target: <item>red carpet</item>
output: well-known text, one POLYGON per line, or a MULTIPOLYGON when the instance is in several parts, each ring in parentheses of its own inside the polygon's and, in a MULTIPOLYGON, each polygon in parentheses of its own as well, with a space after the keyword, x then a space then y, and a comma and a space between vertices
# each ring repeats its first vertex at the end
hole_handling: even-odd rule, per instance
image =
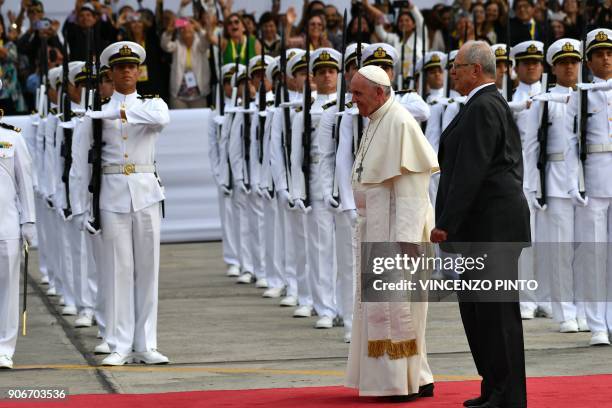
MULTIPOLYGON (((161 408, 255 407, 288 408, 365 407, 371 408, 378 407, 461 407, 462 401, 477 394, 480 384, 476 381, 464 381, 460 382, 436 382, 435 397, 408 403, 386 403, 377 398, 358 398, 356 391, 342 387, 316 387, 225 391, 204 391, 156 394, 90 395, 75 395, 62 402, 47 402, 43 401, 27 402, 12 402, 0 401, 0 408, 24 408, 28 407, 45 408, 63 407, 74 408, 161 408)), ((601 408, 612 407, 612 375, 594 375, 577 377, 552 377, 532 378, 528 379, 529 408, 601 408)))

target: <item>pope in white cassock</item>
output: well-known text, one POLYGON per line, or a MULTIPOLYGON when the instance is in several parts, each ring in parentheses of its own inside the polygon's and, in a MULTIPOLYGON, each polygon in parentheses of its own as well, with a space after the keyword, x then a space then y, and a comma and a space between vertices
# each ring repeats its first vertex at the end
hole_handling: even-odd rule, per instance
MULTIPOLYGON (((353 167, 353 189, 358 213, 357 232, 360 242, 398 242, 401 246, 429 242, 429 232, 434 223, 434 213, 429 198, 428 191, 431 175, 439 170, 435 152, 424 136, 418 124, 409 112, 390 96, 391 90, 389 77, 380 67, 367 66, 360 69, 352 80, 353 102, 357 104, 361 115, 369 117, 370 121, 364 133, 353 167)), ((391 396, 408 399, 433 395, 433 377, 427 361, 425 339, 427 302, 361 302, 360 259, 357 255, 357 278, 353 327, 347 372, 347 386, 359 389, 360 396, 391 396)))

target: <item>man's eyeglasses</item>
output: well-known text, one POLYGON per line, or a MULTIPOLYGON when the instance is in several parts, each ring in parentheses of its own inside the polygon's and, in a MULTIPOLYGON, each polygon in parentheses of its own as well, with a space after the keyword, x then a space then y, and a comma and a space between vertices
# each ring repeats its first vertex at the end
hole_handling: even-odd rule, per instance
POLYGON ((472 65, 476 65, 474 63, 470 63, 460 64, 459 64, 454 63, 450 64, 450 69, 453 70, 453 69, 456 70, 460 68, 472 65))

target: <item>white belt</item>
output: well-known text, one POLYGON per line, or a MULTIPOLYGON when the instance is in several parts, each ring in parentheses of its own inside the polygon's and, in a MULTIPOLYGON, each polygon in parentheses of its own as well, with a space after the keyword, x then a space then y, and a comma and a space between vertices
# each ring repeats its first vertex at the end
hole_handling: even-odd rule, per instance
POLYGON ((611 143, 607 143, 605 144, 589 144, 585 147, 587 147, 587 153, 595 153, 612 152, 612 145, 611 143))
POLYGON ((155 165, 146 165, 128 164, 123 165, 111 165, 103 167, 103 174, 120 174, 129 175, 133 173, 155 173, 156 169, 155 165))
POLYGON ((552 154, 548 154, 547 159, 550 162, 558 162, 563 161, 565 160, 564 153, 550 153, 552 154))

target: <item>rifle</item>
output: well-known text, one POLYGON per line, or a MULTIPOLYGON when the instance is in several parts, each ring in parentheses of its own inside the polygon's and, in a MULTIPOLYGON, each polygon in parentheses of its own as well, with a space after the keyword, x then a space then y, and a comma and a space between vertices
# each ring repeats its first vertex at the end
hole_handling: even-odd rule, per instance
POLYGON ((304 83, 303 118, 303 129, 302 140, 303 152, 302 169, 304 176, 304 205, 307 209, 310 205, 310 169, 312 125, 311 118, 311 101, 310 74, 309 70, 310 64, 310 37, 306 29, 306 53, 305 57, 306 61, 306 71, 307 69, 306 79, 304 83))
POLYGON ((414 37, 413 46, 412 67, 412 72, 411 83, 409 88, 412 89, 416 89, 416 74, 417 52, 417 42, 416 27, 413 33, 414 37))
MULTIPOLYGON (((69 174, 72 163, 72 143, 73 129, 63 128, 64 140, 60 149, 61 155, 64 159, 64 164, 61 178, 65 186, 66 202, 67 206, 63 211, 65 217, 69 217, 72 213, 70 198, 70 183, 69 174)), ((64 42, 64 55, 62 69, 63 81, 62 94, 62 102, 61 100, 63 119, 64 122, 70 122, 72 118, 71 101, 67 91, 69 82, 69 67, 68 63, 69 57, 66 42, 64 42)))
MULTIPOLYGON (((102 175, 102 149, 103 145, 102 134, 102 119, 92 119, 93 145, 89 152, 89 161, 92 165, 92 174, 89 186, 89 191, 93 194, 92 203, 92 214, 90 226, 93 228, 94 232, 102 230, 100 210, 100 198, 102 175)), ((101 110, 101 100, 99 92, 99 86, 95 86, 93 97, 93 110, 97 111, 101 110)), ((101 44, 99 25, 95 25, 95 41, 96 45, 101 44)), ((88 70, 88 77, 87 84, 90 89, 93 78, 91 76, 92 72, 88 70)), ((99 56, 96 56, 96 72, 99 72, 100 64, 99 56)), ((88 60, 91 69, 93 59, 93 54, 88 60)), ((94 35, 89 29, 88 36, 94 35)), ((100 77, 98 74, 97 81, 100 82, 100 77)))
MULTIPOLYGON (((537 168, 539 172, 540 180, 540 188, 539 195, 537 198, 540 206, 544 206, 546 203, 547 188, 546 190, 546 171, 548 156, 547 152, 549 123, 549 106, 548 101, 542 101, 543 105, 540 114, 540 124, 537 137, 539 145, 539 153, 537 163, 537 168)), ((545 55, 550 42, 550 28, 548 25, 548 14, 545 12, 545 17, 544 24, 546 31, 543 53, 545 55)), ((545 65, 545 71, 542 76, 542 89, 545 94, 548 90, 549 81, 548 79, 549 69, 546 63, 545 65)))
MULTIPOLYGON (((290 175, 291 173, 290 163, 291 147, 291 135, 290 108, 286 104, 283 108, 283 117, 284 127, 282 135, 282 142, 284 158, 286 181, 288 190, 291 191, 290 175)), ((285 29, 281 24, 281 38, 280 67, 282 82, 281 82, 283 101, 287 104, 289 103, 289 95, 287 81, 287 64, 285 38, 285 29)))
POLYGON ((243 155, 244 159, 243 176, 243 181, 247 190, 250 190, 250 118, 250 114, 247 112, 250 107, 250 93, 248 80, 249 76, 249 64, 250 56, 247 49, 245 79, 243 87, 243 122, 242 126, 243 142, 243 155))
POLYGON ((47 38, 41 38, 40 57, 40 84, 38 90, 37 110, 40 117, 45 117, 48 113, 50 103, 49 99, 47 95, 48 85, 48 56, 47 38))
MULTIPOLYGON (((578 168, 579 176, 579 192, 583 199, 586 195, 584 166, 587 158, 587 136, 588 112, 588 90, 582 89, 580 91, 579 106, 579 135, 578 139, 579 159, 579 164, 578 168)), ((588 82, 587 59, 586 47, 587 25, 589 20, 585 17, 585 23, 583 27, 582 40, 582 52, 583 54, 581 64, 581 82, 585 83, 588 82)), ((582 0, 583 10, 586 10, 586 0, 582 0)))
MULTIPOLYGON (((258 96, 259 113, 258 118, 258 131, 259 157, 258 157, 260 166, 263 162, 263 150, 265 127, 265 116, 261 115, 266 111, 266 99, 265 76, 265 50, 262 45, 261 58, 261 65, 264 72, 261 80, 259 85, 258 96)), ((263 45, 263 34, 262 32, 260 41, 263 45)))
POLYGON ((224 116, 225 106, 225 95, 223 83, 223 76, 222 71, 223 61, 221 53, 221 35, 219 32, 217 36, 219 47, 218 45, 217 63, 218 69, 214 71, 217 72, 216 76, 218 77, 217 86, 217 92, 218 100, 217 105, 220 116, 224 116))
MULTIPOLYGON (((363 120, 362 116, 358 114, 357 117, 357 144, 354 148, 354 154, 356 154, 358 150, 360 145, 363 132, 363 120)), ((360 69, 362 64, 361 58, 362 60, 361 40, 360 42, 361 34, 357 43, 356 54, 357 64, 357 68, 360 69)), ((362 9, 361 6, 358 10, 358 28, 361 33, 361 13, 362 9)))
POLYGON ((426 26, 424 22, 423 21, 422 30, 422 37, 421 41, 422 45, 421 55, 422 65, 421 70, 420 93, 422 98, 425 99, 426 94, 425 92, 426 80, 425 76, 426 77, 424 68, 425 62, 425 52, 426 44, 425 40, 426 34, 426 26))
POLYGON ((510 13, 507 13, 506 24, 506 47, 507 63, 507 67, 505 79, 506 85, 506 101, 511 103, 513 94, 511 74, 512 66, 510 58, 511 43, 510 20, 510 13))
MULTIPOLYGON (((340 128, 342 117, 342 113, 345 109, 346 80, 345 76, 346 66, 346 45, 347 23, 347 11, 345 8, 344 12, 342 38, 342 52, 340 87, 338 94, 337 110, 338 114, 335 125, 332 130, 332 137, 335 141, 335 152, 339 151, 338 150, 340 135, 340 128)), ((340 202, 339 187, 335 176, 336 160, 334 156, 334 163, 332 177, 333 177, 332 190, 332 198, 339 204, 340 202)), ((360 43, 356 46, 359 47, 360 43)))

